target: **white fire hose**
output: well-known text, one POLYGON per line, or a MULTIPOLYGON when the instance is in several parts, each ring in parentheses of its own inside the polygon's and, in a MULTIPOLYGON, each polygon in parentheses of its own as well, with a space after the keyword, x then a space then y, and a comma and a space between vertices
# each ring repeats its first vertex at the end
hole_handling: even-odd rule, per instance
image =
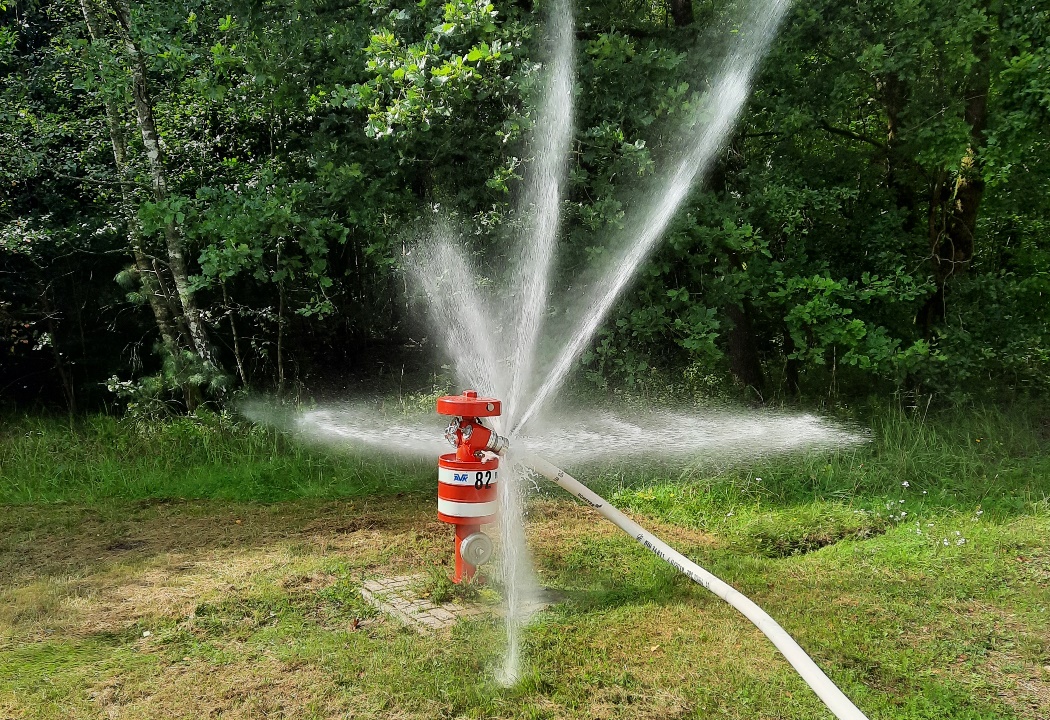
POLYGON ((725 582, 679 553, 636 523, 570 475, 543 458, 531 453, 522 458, 522 462, 590 505, 602 515, 660 558, 735 608, 768 637, 805 681, 839 720, 867 720, 866 716, 849 700, 784 629, 756 604, 725 582))

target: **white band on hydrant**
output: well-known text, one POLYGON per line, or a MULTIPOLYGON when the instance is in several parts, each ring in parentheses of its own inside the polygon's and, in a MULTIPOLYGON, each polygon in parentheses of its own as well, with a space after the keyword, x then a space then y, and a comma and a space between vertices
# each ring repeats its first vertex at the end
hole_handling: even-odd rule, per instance
POLYGON ((458 486, 473 485, 477 487, 479 480, 483 487, 487 487, 498 481, 498 470, 455 470, 439 466, 438 471, 438 479, 441 483, 458 486))
POLYGON ((475 503, 450 501, 438 498, 438 512, 451 517, 461 517, 466 518, 483 517, 496 514, 498 505, 497 501, 475 503))

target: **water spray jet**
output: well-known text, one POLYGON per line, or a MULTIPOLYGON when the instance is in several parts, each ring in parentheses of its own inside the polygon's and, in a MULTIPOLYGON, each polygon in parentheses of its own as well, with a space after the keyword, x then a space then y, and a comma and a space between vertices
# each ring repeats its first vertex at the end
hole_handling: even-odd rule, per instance
MULTIPOLYGON (((840 720, 866 719, 777 623, 747 598, 646 531, 558 467, 531 452, 538 448, 558 462, 580 463, 595 458, 718 456, 739 458, 806 448, 845 446, 862 439, 811 416, 742 418, 725 414, 665 412, 623 419, 602 411, 571 420, 547 410, 574 366, 696 186, 712 167, 745 106, 751 83, 792 0, 753 0, 745 5, 728 51, 680 131, 681 153, 671 156, 665 172, 657 173, 617 239, 607 244, 609 260, 587 287, 565 296, 570 323, 562 329, 545 327, 559 227, 559 208, 564 199, 572 137, 574 31, 569 1, 554 0, 548 25, 551 63, 541 110, 530 143, 536 154, 521 208, 528 217, 508 283, 495 283, 498 294, 488 292, 448 223, 439 221, 408 267, 427 297, 434 328, 451 358, 461 383, 509 398, 506 417, 500 401, 471 391, 438 399, 437 411, 452 418, 445 435, 456 451, 439 455, 438 518, 456 526, 454 582, 469 580, 492 553, 492 544, 480 528, 499 519, 506 607, 507 650, 501 678, 508 685, 517 681, 520 653, 518 634, 529 618, 528 599, 537 583, 531 571, 523 526, 523 472, 530 468, 583 500, 662 559, 737 609, 762 630, 840 720), (497 307, 496 324, 509 330, 508 347, 499 342, 489 326, 461 321, 464 307, 497 307), (501 482, 497 471, 510 443, 496 429, 516 439, 501 482), (540 341, 549 352, 550 363, 540 363, 540 341)), ((314 411, 301 426, 320 436, 432 457, 430 426, 350 416, 314 411)))

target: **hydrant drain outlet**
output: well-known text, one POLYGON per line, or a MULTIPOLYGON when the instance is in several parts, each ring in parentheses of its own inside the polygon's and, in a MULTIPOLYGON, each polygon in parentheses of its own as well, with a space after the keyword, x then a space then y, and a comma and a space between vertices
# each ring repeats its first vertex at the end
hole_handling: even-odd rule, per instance
POLYGON ((462 540, 460 547, 460 551, 464 560, 475 566, 479 566, 491 559, 493 552, 493 545, 491 539, 483 533, 479 532, 475 532, 462 540))

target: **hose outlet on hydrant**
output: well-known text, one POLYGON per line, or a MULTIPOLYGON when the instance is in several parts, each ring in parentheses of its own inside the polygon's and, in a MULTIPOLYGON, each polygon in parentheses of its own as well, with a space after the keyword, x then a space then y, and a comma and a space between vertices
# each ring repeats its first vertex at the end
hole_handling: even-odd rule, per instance
POLYGON ((492 540, 481 531, 481 526, 495 521, 498 507, 497 492, 499 457, 507 448, 508 441, 483 424, 483 419, 501 415, 501 402, 497 399, 478 397, 477 391, 467 390, 462 395, 441 397, 437 401, 437 413, 453 417, 444 434, 456 451, 440 456, 438 479, 438 518, 455 526, 455 570, 451 580, 456 583, 474 578, 477 567, 492 558, 492 540))

